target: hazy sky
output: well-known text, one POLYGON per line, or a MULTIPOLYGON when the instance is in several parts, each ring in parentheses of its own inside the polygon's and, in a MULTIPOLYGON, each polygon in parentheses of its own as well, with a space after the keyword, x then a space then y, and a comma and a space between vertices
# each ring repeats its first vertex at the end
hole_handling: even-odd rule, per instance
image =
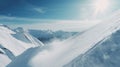
MULTIPOLYGON (((80 21, 83 20, 100 20, 106 18, 114 12, 118 10, 119 10, 120 6, 120 0, 0 0, 0 23, 9 25, 16 24, 21 24, 38 23, 44 23, 40 21, 43 20, 69 20, 73 21, 80 20, 80 21)), ((51 23, 53 21, 47 21, 47 23, 51 23)))

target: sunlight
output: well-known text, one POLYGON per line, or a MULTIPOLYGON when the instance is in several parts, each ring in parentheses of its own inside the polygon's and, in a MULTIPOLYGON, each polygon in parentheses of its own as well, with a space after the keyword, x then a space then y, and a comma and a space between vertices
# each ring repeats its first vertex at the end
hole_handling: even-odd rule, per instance
POLYGON ((109 8, 110 4, 110 0, 96 0, 96 2, 95 0, 93 4, 95 11, 94 9, 94 13, 95 17, 98 13, 103 13, 104 12, 109 8))

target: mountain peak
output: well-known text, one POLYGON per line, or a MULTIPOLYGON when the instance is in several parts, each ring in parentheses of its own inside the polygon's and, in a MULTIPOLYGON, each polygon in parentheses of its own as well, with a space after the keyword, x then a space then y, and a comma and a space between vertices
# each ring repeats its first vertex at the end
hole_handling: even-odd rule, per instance
POLYGON ((2 24, 0 24, 0 32, 10 33, 11 34, 15 34, 15 33, 14 30, 13 32, 11 28, 6 25, 2 24))
POLYGON ((24 31, 25 30, 21 27, 17 27, 15 30, 15 32, 23 33, 24 31))
POLYGON ((0 24, 1 27, 6 27, 4 28, 12 29, 6 25, 2 24, 0 24))

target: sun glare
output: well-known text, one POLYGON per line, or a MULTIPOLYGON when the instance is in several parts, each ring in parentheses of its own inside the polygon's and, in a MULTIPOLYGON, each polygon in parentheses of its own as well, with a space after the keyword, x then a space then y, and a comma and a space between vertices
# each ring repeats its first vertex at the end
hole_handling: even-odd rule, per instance
POLYGON ((102 13, 106 11, 109 7, 110 4, 110 0, 95 0, 93 4, 94 8, 94 15, 97 15, 98 13, 102 13))

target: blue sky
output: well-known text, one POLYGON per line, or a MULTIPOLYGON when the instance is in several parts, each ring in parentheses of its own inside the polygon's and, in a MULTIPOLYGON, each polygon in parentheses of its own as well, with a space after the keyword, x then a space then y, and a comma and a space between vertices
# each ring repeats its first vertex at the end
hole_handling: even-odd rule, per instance
MULTIPOLYGON (((96 6, 93 6, 95 0, 0 0, 0 23, 5 24, 20 24, 37 23, 41 23, 43 22, 39 22, 44 19, 45 20, 85 20, 94 19, 93 15, 95 11, 94 7, 96 6)), ((95 16, 95 19, 103 19, 107 17, 108 17, 108 15, 117 10, 120 8, 119 2, 120 2, 119 0, 109 0, 110 4, 110 6, 106 8, 110 8, 106 11, 105 11, 102 13, 95 16)), ((52 22, 47 22, 50 23, 52 22)))
MULTIPOLYGON (((77 7, 79 0, 0 0, 1 1, 0 4, 1 4, 0 6, 1 10, 0 8, 0 14, 3 15, 17 17, 29 18, 33 18, 48 19, 77 19, 77 16, 78 10, 75 9, 79 9, 81 8, 77 8, 77 7)), ((80 2, 82 2, 81 0, 80 2)))

